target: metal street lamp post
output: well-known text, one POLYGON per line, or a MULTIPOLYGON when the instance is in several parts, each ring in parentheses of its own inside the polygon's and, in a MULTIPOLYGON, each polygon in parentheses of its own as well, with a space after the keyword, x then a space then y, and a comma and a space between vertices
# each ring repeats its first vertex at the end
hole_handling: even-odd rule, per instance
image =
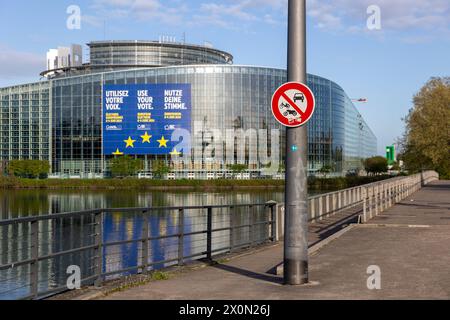
MULTIPOLYGON (((307 148, 308 144, 307 133, 307 125, 294 128, 287 128, 286 137, 286 174, 285 211, 284 269, 284 283, 288 285, 298 285, 308 283, 308 221, 307 198, 307 148)), ((306 64, 306 0, 289 0, 288 6, 288 82, 294 82, 307 83, 306 64)))

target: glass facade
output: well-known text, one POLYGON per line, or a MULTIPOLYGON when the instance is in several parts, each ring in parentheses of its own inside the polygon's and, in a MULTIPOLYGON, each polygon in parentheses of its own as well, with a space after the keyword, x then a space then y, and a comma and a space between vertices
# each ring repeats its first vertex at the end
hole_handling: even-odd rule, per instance
MULTIPOLYGON (((147 84, 186 83, 191 85, 192 103, 191 127, 192 155, 182 162, 172 161, 171 156, 140 156, 144 161, 146 171, 150 171, 152 159, 164 159, 171 167, 176 177, 193 178, 224 177, 230 164, 246 164, 251 175, 260 175, 270 159, 283 160, 285 147, 285 130, 273 117, 270 106, 273 93, 287 78, 286 71, 281 69, 224 64, 219 58, 209 57, 211 64, 188 64, 199 60, 180 60, 187 65, 120 70, 120 64, 128 61, 112 61, 103 53, 109 42, 104 42, 105 46, 93 47, 91 64, 119 64, 116 71, 106 71, 76 76, 67 75, 38 83, 0 89, 0 158, 4 160, 19 159, 42 159, 51 161, 53 174, 66 177, 101 177, 107 173, 109 160, 113 157, 102 153, 102 85, 117 84, 147 84), (218 152, 218 145, 229 131, 242 135, 223 143, 222 152, 218 152)), ((361 160, 376 154, 377 139, 342 88, 330 80, 314 75, 308 75, 308 83, 316 97, 316 111, 308 125, 309 140, 308 147, 309 155, 308 172, 313 174, 325 166, 330 166, 335 174, 340 175, 363 168, 361 160)), ((116 56, 129 56, 133 48, 124 45, 121 50, 126 50, 116 56)), ((150 63, 151 56, 143 53, 141 63, 150 63)), ((178 58, 176 51, 168 54, 174 59, 178 58)), ((144 46, 145 50, 153 51, 153 46, 144 46)), ((178 64, 173 60, 166 60, 167 64, 178 64)), ((167 45, 168 52, 174 48, 167 45)))
MULTIPOLYGON (((200 127, 203 132, 216 129, 223 133, 228 129, 243 130, 280 129, 280 158, 284 153, 284 129, 274 120, 270 108, 271 96, 278 86, 286 81, 285 70, 257 67, 218 65, 201 65, 144 69, 103 73, 85 76, 62 78, 38 84, 2 89, 2 129, 1 133, 2 145, 1 154, 3 159, 33 158, 52 159, 53 172, 58 174, 92 176, 100 175, 106 170, 109 157, 102 154, 101 112, 102 84, 187 83, 192 84, 192 128, 200 127), (51 95, 51 147, 49 147, 49 137, 50 91, 51 95)), ((361 159, 376 154, 376 138, 343 90, 332 81, 309 74, 308 83, 317 97, 317 110, 308 126, 309 136, 309 172, 316 172, 326 165, 331 166, 338 173, 361 168, 361 159)), ((245 157, 234 157, 232 162, 226 162, 224 157, 209 163, 202 152, 194 152, 193 161, 175 168, 180 171, 214 172, 227 170, 227 164, 244 163, 257 173, 262 167, 261 163, 250 163, 251 153, 260 154, 260 147, 271 151, 270 138, 262 144, 255 138, 245 147, 245 157)), ((155 156, 146 157, 148 167, 155 156)), ((204 134, 202 144, 207 140, 204 134)))
POLYGON ((232 63, 233 59, 232 55, 222 51, 206 47, 173 43, 163 43, 151 41, 99 41, 89 43, 90 51, 90 65, 95 68, 125 65, 130 66, 134 65, 137 66, 170 66, 181 65, 204 64, 223 64, 232 63))
POLYGON ((0 160, 14 160, 19 159, 42 160, 50 160, 51 147, 50 128, 50 82, 41 82, 37 83, 5 88, 0 88, 0 160))

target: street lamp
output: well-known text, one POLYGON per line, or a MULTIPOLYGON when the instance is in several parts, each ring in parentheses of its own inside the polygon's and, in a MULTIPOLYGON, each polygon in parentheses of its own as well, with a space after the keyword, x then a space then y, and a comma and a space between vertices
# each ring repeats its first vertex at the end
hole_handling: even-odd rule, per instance
POLYGON ((352 102, 365 103, 369 102, 368 101, 368 99, 366 98, 361 98, 357 99, 351 99, 352 102))

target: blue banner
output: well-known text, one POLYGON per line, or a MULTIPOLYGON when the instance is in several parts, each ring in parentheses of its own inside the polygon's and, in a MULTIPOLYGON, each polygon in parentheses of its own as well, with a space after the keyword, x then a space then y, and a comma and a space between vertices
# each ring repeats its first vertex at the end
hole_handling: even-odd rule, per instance
POLYGON ((180 129, 191 130, 191 84, 139 84, 137 85, 104 85, 103 90, 103 154, 108 155, 163 155, 170 154, 175 155, 179 152, 175 148, 177 142, 170 142, 174 129, 180 129))

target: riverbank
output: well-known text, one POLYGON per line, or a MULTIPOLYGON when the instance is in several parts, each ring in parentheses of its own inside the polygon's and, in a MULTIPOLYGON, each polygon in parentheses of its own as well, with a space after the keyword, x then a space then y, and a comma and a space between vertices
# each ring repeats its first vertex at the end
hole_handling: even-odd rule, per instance
POLYGON ((12 177, 4 177, 0 179, 0 188, 9 189, 81 189, 100 190, 123 189, 153 190, 158 191, 181 191, 214 190, 253 189, 284 188, 284 180, 265 180, 261 179, 257 180, 166 180, 138 179, 134 178, 118 179, 44 179, 40 180, 36 179, 24 179, 12 177))
MULTIPOLYGON (((165 191, 201 191, 257 189, 271 189, 284 190, 284 180, 268 180, 264 179, 246 180, 227 180, 223 179, 219 180, 158 180, 129 178, 125 179, 26 179, 11 177, 0 177, 0 188, 7 189, 81 189, 96 190, 129 189, 165 191)), ((336 190, 348 188, 386 179, 391 177, 387 176, 355 177, 323 178, 312 178, 308 179, 308 186, 311 191, 336 190)))

